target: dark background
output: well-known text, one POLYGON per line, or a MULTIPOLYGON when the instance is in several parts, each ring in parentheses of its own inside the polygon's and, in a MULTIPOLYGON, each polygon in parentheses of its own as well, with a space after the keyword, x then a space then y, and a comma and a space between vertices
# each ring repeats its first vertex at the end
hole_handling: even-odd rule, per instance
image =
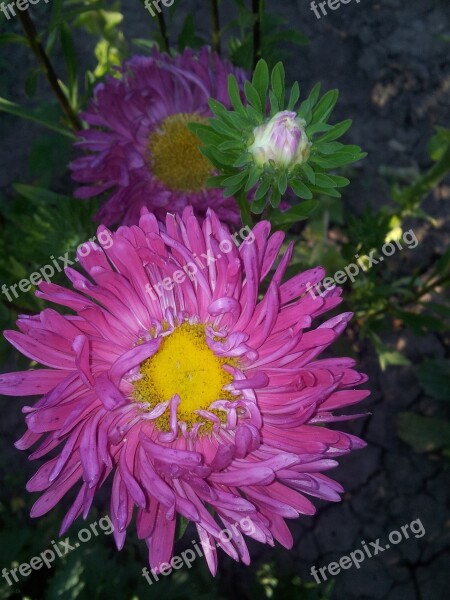
MULTIPOLYGON (((418 384, 414 366, 425 357, 448 357, 448 331, 419 338, 408 332, 386 334, 382 340, 404 350, 413 365, 380 370, 374 351, 368 343, 361 349, 360 369, 369 374, 372 395, 364 406, 373 414, 358 423, 343 424, 343 429, 364 437, 369 447, 340 460, 341 466, 331 474, 347 489, 341 504, 317 503, 318 515, 290 522, 296 543, 292 551, 252 545, 252 567, 248 569, 221 556, 218 585, 208 592, 208 582, 202 593, 227 597, 262 597, 253 590, 253 574, 259 570, 280 581, 274 597, 302 597, 296 576, 311 582, 310 566, 322 567, 361 546, 360 541, 386 540, 389 532, 419 518, 427 531, 421 539, 410 538, 380 555, 336 576, 331 598, 339 600, 368 599, 398 600, 435 599, 448 598, 450 546, 448 502, 450 483, 448 463, 431 454, 417 454, 398 438, 396 419, 400 411, 415 410, 427 413, 432 405, 418 384)), ((346 139, 369 152, 368 158, 358 164, 351 186, 344 191, 344 202, 358 214, 370 201, 375 207, 390 202, 390 173, 404 168, 407 174, 430 165, 426 145, 435 125, 450 126, 450 81, 449 46, 439 37, 450 32, 450 7, 447 0, 355 0, 317 21, 307 0, 268 0, 267 9, 284 16, 310 39, 309 45, 295 50, 286 63, 287 80, 299 80, 305 93, 320 79, 324 90, 339 87, 341 94, 334 121, 350 117, 355 122, 346 139)), ((13 181, 27 179, 30 148, 43 131, 37 125, 0 115, 2 155, 0 181, 7 198, 13 181)), ((11 445, 24 428, 18 400, 1 398, 0 445, 2 485, 9 490, 12 469, 23 482, 36 465, 29 465, 25 453, 19 453, 11 445)), ((448 247, 450 183, 442 185, 426 202, 426 210, 440 221, 439 229, 426 235, 426 242, 420 246, 420 260, 431 262, 448 247)), ((35 58, 20 47, 3 47, 1 82, 5 96, 26 105, 21 74, 35 58)), ((127 37, 145 37, 148 33, 148 16, 137 1, 126 0, 122 8, 125 18, 123 27, 127 37)), ((210 12, 206 1, 176 0, 175 29, 179 28, 187 10, 195 11, 201 31, 208 37, 210 12)), ((170 586, 149 588, 146 597, 201 597, 200 592, 178 587, 169 582, 170 586)), ((80 60, 88 66, 92 59, 91 40, 75 37, 80 60)), ((45 19, 46 4, 42 1, 34 11, 37 21, 45 19)), ((7 27, 19 31, 18 22, 2 23, 2 32, 7 27)), ((44 82, 40 84, 39 97, 50 96, 44 82)), ((25 513, 33 501, 22 492, 25 513)), ((26 520, 19 508, 16 527, 26 520)), ((145 566, 145 549, 141 549, 141 565, 145 566)), ((224 19, 228 8, 224 1, 222 8, 224 19)), ((127 597, 132 598, 135 590, 130 588, 127 597)), ((133 572, 137 582, 141 573, 133 572)))

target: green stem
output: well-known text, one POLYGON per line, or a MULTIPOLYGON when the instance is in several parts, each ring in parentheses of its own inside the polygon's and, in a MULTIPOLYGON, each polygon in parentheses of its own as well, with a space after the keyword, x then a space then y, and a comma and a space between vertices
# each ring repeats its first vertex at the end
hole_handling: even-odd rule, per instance
POLYGON ((219 14, 219 5, 218 0, 210 0, 211 4, 212 33, 212 42, 213 48, 220 56, 221 52, 221 32, 219 14))
POLYGON ((367 316, 372 319, 385 314, 389 311, 396 307, 403 308, 415 303, 426 295, 434 290, 438 287, 450 281, 450 275, 446 275, 442 277, 429 283, 419 290, 411 297, 404 300, 399 301, 395 306, 393 301, 388 301, 386 305, 382 308, 378 310, 373 313, 367 316))
POLYGON ((80 120, 70 104, 60 85, 58 78, 48 57, 41 43, 33 22, 28 11, 23 11, 19 10, 17 14, 24 30, 25 34, 29 41, 30 46, 36 57, 45 75, 56 98, 74 130, 80 130, 82 125, 80 120))
POLYGON ((253 34, 253 68, 255 68, 259 60, 262 56, 261 46, 262 36, 262 24, 264 8, 263 4, 263 0, 252 0, 252 12, 254 17, 253 34))
POLYGON ((250 204, 244 191, 239 191, 235 197, 240 209, 242 223, 246 226, 253 227, 253 221, 251 212, 250 208, 250 204))
POLYGON ((160 31, 161 35, 164 45, 164 50, 170 55, 171 53, 169 39, 168 35, 167 28, 163 12, 161 11, 162 12, 157 12, 157 18, 160 31))
POLYGON ((406 208, 413 208, 418 207, 425 198, 444 178, 450 170, 450 142, 449 142, 442 156, 433 166, 429 171, 422 176, 411 186, 403 190, 402 194, 402 198, 406 208))

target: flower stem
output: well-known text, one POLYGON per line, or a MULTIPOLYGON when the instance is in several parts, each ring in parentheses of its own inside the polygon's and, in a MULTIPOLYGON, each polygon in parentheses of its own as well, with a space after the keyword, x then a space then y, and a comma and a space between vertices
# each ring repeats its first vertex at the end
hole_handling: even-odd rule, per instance
POLYGON ((218 0, 210 0, 211 8, 212 30, 212 40, 213 48, 220 56, 221 52, 221 32, 219 14, 219 5, 218 0))
POLYGON ((252 10, 254 18, 253 33, 253 68, 255 68, 257 63, 262 56, 261 47, 262 32, 261 31, 263 14, 264 8, 263 4, 263 0, 252 0, 252 10))
POLYGON ((163 12, 161 11, 162 12, 157 12, 157 18, 160 31, 161 35, 164 45, 164 50, 171 56, 171 52, 167 28, 163 12))
POLYGON ((253 221, 249 202, 246 195, 245 191, 239 191, 235 197, 240 209, 241 219, 244 226, 249 226, 251 229, 253 226, 253 221))
POLYGON ((45 75, 56 98, 74 130, 80 130, 82 125, 80 120, 70 104, 60 85, 58 78, 48 57, 40 41, 36 29, 28 11, 18 11, 18 16, 31 47, 45 75))

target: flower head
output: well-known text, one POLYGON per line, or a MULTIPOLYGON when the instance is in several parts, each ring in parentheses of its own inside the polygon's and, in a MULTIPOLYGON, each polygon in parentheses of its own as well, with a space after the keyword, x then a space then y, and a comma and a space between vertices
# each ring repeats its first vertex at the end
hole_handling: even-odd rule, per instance
MULTIPOLYGON (((340 198, 339 189, 349 184, 349 180, 334 173, 335 169, 359 160, 367 155, 356 145, 345 145, 337 140, 351 127, 350 119, 331 126, 328 122, 338 98, 338 90, 330 90, 320 98, 320 84, 315 85, 307 98, 299 105, 300 89, 297 82, 292 86, 290 94, 286 97, 286 85, 283 64, 279 63, 274 67, 271 74, 265 61, 261 59, 256 66, 252 80, 244 83, 246 103, 242 101, 241 83, 230 75, 228 91, 232 109, 216 100, 210 100, 210 106, 215 116, 206 123, 192 123, 188 126, 203 141, 202 152, 214 165, 217 171, 215 179, 217 185, 223 188, 225 196, 235 196, 238 200, 252 191, 250 210, 257 214, 263 213, 269 201, 272 208, 278 208, 283 197, 290 191, 300 199, 312 200, 323 195, 340 198)), ((304 207, 295 206, 292 216, 302 219, 313 207, 311 202, 304 207)), ((284 223, 286 219, 277 211, 270 209, 272 223, 284 223)), ((247 205, 243 204, 243 218, 247 211, 247 205)))
POLYGON ((305 130, 306 123, 303 119, 297 118, 296 112, 288 111, 281 111, 275 115, 267 122, 259 126, 254 129, 254 139, 248 150, 253 156, 255 162, 260 168, 271 161, 277 166, 285 168, 290 168, 296 165, 301 164, 308 158, 310 145, 305 130))
POLYGON ((284 520, 316 512, 307 495, 338 502, 342 487, 322 473, 337 465, 336 458, 364 445, 358 438, 323 425, 357 416, 333 416, 332 411, 360 402, 369 392, 354 389, 367 378, 356 371, 351 358, 322 358, 318 357, 342 333, 351 317, 348 312, 313 325, 314 320, 340 304, 340 289, 330 289, 315 298, 306 290, 324 277, 323 269, 315 268, 281 283, 293 250, 290 244, 270 277, 285 236, 280 231, 270 236, 270 224, 262 220, 240 246, 211 210, 201 224, 188 207, 181 216, 168 215, 164 226, 144 209, 138 226, 122 227, 114 234, 101 227, 97 239, 109 239, 103 248, 97 244, 89 255, 77 257, 86 274, 66 268, 74 290, 43 282, 37 295, 75 312, 65 317, 52 309, 18 319, 19 331, 7 331, 4 336, 21 352, 45 368, 0 376, 0 393, 20 396, 42 394, 36 405, 24 407, 28 430, 16 445, 22 450, 39 443, 30 458, 54 454, 29 481, 27 490, 44 492, 31 509, 34 518, 49 512, 74 485, 78 493, 61 526, 64 532, 79 515, 87 515, 97 492, 111 475, 111 515, 117 547, 122 547, 135 510, 138 537, 147 543, 152 569, 171 559, 178 515, 195 523, 211 572, 217 571, 217 545, 233 558, 248 564, 250 560, 243 533, 272 546, 276 540, 289 549, 294 541, 284 520), (268 284, 262 298, 258 288, 268 284))
POLYGON ((117 222, 124 224, 138 224, 140 209, 145 205, 162 219, 168 210, 179 211, 189 204, 204 214, 208 207, 213 207, 221 218, 233 224, 238 224, 238 212, 234 200, 225 198, 221 190, 209 188, 205 184, 214 173, 213 165, 200 153, 198 138, 188 130, 188 123, 206 123, 211 113, 207 102, 212 97, 230 106, 227 97, 227 76, 233 72, 242 86, 244 71, 235 68, 205 47, 198 55, 187 49, 175 59, 155 51, 151 57, 135 56, 123 65, 120 78, 108 77, 105 82, 96 87, 90 106, 82 116, 89 125, 89 129, 81 131, 76 146, 85 151, 85 155, 73 161, 71 165, 74 180, 84 185, 75 192, 78 198, 87 198, 107 192, 109 196, 96 217, 107 226, 117 222))

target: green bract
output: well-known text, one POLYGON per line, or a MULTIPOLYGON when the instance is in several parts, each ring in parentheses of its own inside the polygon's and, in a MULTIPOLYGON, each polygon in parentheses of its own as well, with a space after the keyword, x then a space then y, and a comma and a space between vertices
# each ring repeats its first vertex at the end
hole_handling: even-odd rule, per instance
MULTIPOLYGON (((351 126, 352 120, 346 120, 334 125, 327 123, 338 98, 338 90, 330 90, 320 98, 320 84, 316 85, 306 99, 299 106, 300 90, 297 81, 292 87, 289 97, 286 102, 284 67, 280 61, 270 73, 266 61, 260 60, 255 69, 252 81, 245 81, 244 91, 247 103, 243 103, 237 82, 233 74, 229 78, 228 91, 233 110, 229 110, 221 103, 211 99, 208 104, 215 116, 209 119, 207 124, 189 124, 190 129, 199 137, 203 144, 201 150, 219 172, 209 180, 209 185, 223 188, 225 196, 235 196, 243 209, 242 200, 253 189, 250 205, 251 212, 261 214, 269 201, 272 207, 278 207, 283 196, 289 187, 298 198, 309 200, 321 195, 340 197, 338 189, 349 184, 349 179, 329 173, 335 169, 357 161, 367 155, 358 146, 341 144, 338 140, 351 126), (253 130, 284 110, 293 111, 306 122, 305 131, 311 144, 309 158, 301 164, 285 167, 272 161, 261 166, 257 165, 248 149, 254 140, 253 130)), ((303 218, 300 206, 296 210, 297 220, 303 218)), ((308 202, 308 213, 312 208, 308 202)))

